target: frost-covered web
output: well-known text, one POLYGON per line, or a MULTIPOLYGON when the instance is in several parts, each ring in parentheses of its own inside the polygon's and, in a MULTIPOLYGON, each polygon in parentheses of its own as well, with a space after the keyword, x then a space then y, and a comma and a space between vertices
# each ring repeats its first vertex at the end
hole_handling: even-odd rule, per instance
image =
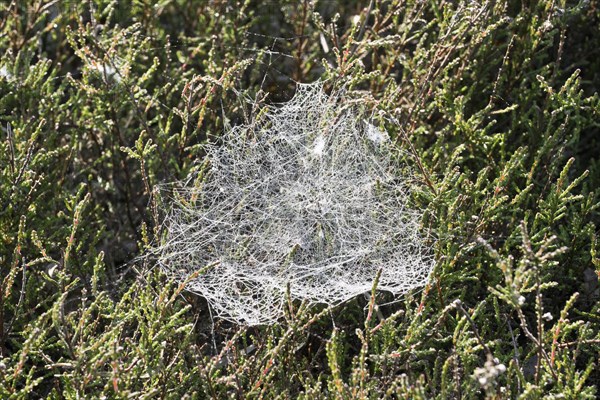
POLYGON ((419 229, 420 212, 407 207, 409 188, 393 156, 395 150, 387 135, 369 122, 339 95, 326 96, 320 83, 298 86, 294 98, 280 107, 271 109, 248 125, 235 127, 226 132, 221 143, 207 146, 207 162, 203 178, 195 177, 194 182, 162 188, 170 197, 170 205, 165 212, 165 238, 156 251, 159 265, 169 274, 183 281, 196 271, 203 271, 187 284, 187 289, 205 297, 218 316, 238 323, 251 325, 272 323, 281 318, 288 284, 292 298, 320 304, 336 305, 371 289, 377 272, 381 270, 378 289, 400 294, 425 283, 432 267, 432 258, 419 229))

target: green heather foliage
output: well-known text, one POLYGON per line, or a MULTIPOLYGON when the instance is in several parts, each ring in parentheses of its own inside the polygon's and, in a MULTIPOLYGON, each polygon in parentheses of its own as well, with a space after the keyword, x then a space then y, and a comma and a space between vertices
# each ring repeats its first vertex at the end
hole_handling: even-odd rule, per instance
POLYGON ((367 0, 363 1, 103 0, 5 0, 0 7, 0 399, 43 398, 275 398, 536 399, 541 398, 590 399, 600 395, 600 307, 598 302, 600 175, 600 1, 512 1, 367 0), (243 123, 266 105, 291 99, 296 82, 311 82, 324 78, 327 91, 344 86, 347 96, 368 111, 404 152, 417 180, 412 202, 426 212, 422 224, 435 236, 435 269, 428 285, 397 300, 376 290, 334 309, 311 308, 290 300, 283 320, 274 326, 243 328, 213 318, 203 298, 186 293, 182 284, 167 281, 150 259, 138 257, 161 237, 160 199, 155 185, 182 179, 203 167, 203 143, 217 141, 226 127, 243 123))

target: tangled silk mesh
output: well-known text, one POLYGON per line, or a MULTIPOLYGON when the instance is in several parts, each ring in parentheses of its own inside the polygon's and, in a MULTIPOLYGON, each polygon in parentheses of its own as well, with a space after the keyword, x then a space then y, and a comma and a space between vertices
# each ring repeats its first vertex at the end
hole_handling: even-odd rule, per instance
POLYGON ((288 285, 292 299, 335 305, 370 290, 378 270, 382 271, 377 289, 399 294, 425 284, 433 264, 431 253, 419 231, 420 213, 407 207, 408 187, 393 157, 394 149, 387 135, 366 121, 337 95, 327 96, 319 83, 299 86, 293 99, 279 108, 271 109, 252 124, 229 129, 221 143, 207 146, 207 166, 204 178, 196 176, 194 182, 162 190, 173 198, 166 213, 164 242, 156 249, 159 265, 169 274, 183 280, 198 270, 203 271, 187 284, 187 289, 204 297, 220 317, 242 324, 252 325, 273 323, 282 316, 288 285))

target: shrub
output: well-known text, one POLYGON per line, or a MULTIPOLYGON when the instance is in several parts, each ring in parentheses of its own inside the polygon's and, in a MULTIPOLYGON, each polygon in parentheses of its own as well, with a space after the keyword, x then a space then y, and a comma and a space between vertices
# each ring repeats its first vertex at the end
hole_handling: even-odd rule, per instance
POLYGON ((598 154, 600 6, 596 0, 576 2, 458 2, 375 0, 367 2, 254 1, 72 2, 29 0, 0 4, 0 398, 147 398, 260 397, 339 398, 594 398, 598 394, 599 311, 598 304, 598 154), (389 136, 393 154, 409 154, 402 160, 412 172, 408 205, 423 212, 419 229, 434 234, 433 269, 424 288, 410 290, 399 298, 377 290, 376 279, 368 293, 334 307, 310 306, 288 295, 277 325, 241 327, 215 316, 202 298, 184 290, 188 281, 174 282, 143 255, 162 239, 160 185, 200 174, 209 148, 213 155, 229 134, 261 122, 260 111, 291 98, 297 83, 321 80, 330 94, 344 87, 344 100, 389 136))

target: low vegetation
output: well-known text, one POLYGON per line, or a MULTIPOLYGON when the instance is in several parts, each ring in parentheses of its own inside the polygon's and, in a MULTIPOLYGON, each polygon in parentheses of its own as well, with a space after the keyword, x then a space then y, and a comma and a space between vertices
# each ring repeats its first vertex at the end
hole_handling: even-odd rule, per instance
POLYGON ((267 1, 110 1, 28 0, 2 2, 0 11, 0 398, 386 398, 592 399, 599 395, 600 307, 598 302, 600 175, 600 1, 565 1, 267 1), (171 281, 146 253, 164 238, 162 184, 181 180, 203 169, 206 143, 219 143, 223 133, 274 105, 292 99, 297 82, 310 83, 321 79, 328 93, 343 87, 346 99, 373 117, 405 157, 415 179, 410 206, 423 211, 422 230, 431 233, 435 265, 428 284, 399 297, 375 289, 334 308, 307 305, 288 297, 283 317, 276 324, 243 327, 214 316, 203 297, 185 291, 186 282, 171 281))

